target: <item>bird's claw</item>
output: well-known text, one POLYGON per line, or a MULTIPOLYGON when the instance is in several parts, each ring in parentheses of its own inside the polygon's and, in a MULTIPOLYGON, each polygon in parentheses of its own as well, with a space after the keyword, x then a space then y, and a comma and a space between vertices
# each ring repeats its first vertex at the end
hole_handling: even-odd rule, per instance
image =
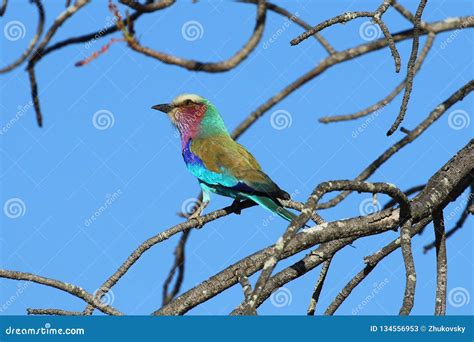
POLYGON ((196 216, 194 217, 190 217, 190 219, 195 219, 197 222, 196 226, 195 224, 195 229, 200 229, 204 226, 205 222, 204 221, 203 216, 196 216))
POLYGON ((204 221, 203 216, 200 215, 200 212, 197 212, 196 210, 196 212, 189 216, 188 219, 189 220, 193 220, 193 219, 197 221, 197 223, 195 227, 196 229, 200 229, 204 226, 205 222, 204 221))
POLYGON ((196 229, 200 229, 204 226, 205 222, 203 216, 201 216, 201 214, 204 209, 207 205, 208 204, 207 202, 203 202, 188 218, 188 220, 193 220, 193 219, 197 221, 197 223, 195 227, 196 229))
POLYGON ((231 206, 233 210, 234 213, 238 215, 242 214, 241 213, 240 200, 236 199, 232 202, 231 206))

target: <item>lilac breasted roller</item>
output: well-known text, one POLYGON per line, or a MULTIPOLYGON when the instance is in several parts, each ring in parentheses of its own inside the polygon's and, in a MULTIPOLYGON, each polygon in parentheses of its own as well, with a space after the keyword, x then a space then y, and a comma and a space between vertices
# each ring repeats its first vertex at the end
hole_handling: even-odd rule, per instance
POLYGON ((297 216, 283 207, 279 200, 290 200, 290 195, 279 187, 268 175, 264 173, 256 159, 241 145, 233 140, 226 128, 221 116, 215 106, 205 98, 192 94, 183 94, 175 98, 171 103, 155 105, 151 108, 167 114, 171 121, 178 129, 181 137, 182 149, 182 155, 188 169, 198 180, 203 192, 203 203, 192 217, 198 217, 209 201, 211 192, 238 200, 251 200, 288 221, 297 216))

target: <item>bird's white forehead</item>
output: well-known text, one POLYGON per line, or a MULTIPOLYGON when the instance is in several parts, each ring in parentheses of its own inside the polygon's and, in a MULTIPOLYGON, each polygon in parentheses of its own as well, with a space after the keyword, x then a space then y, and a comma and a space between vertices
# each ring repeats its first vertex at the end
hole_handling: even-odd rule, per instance
POLYGON ((175 105, 182 103, 187 100, 190 100, 197 103, 201 103, 203 99, 201 96, 194 94, 182 94, 173 99, 172 104, 175 105))

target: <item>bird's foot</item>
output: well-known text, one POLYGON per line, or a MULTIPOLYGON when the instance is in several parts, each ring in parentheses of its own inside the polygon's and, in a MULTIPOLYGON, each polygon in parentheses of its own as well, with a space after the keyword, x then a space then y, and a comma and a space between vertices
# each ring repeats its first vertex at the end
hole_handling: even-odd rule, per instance
POLYGON ((241 213, 241 205, 240 207, 241 201, 238 199, 234 199, 234 200, 231 205, 232 209, 235 214, 240 215, 241 213))
POLYGON ((205 222, 204 221, 203 216, 199 215, 195 215, 193 214, 187 219, 192 220, 194 220, 193 219, 197 221, 197 224, 195 226, 196 229, 200 229, 204 226, 205 222))
POLYGON ((207 206, 208 202, 202 202, 199 206, 188 218, 188 220, 193 220, 193 219, 197 221, 197 223, 195 227, 196 229, 200 229, 204 226, 205 222, 203 216, 201 216, 201 214, 205 208, 207 206))

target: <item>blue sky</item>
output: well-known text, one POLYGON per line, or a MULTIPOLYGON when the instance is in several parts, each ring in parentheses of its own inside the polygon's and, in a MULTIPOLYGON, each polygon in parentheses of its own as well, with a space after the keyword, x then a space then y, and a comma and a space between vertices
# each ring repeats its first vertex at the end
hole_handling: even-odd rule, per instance
MULTIPOLYGON (((270 12, 262 41, 248 59, 230 72, 215 74, 195 73, 139 55, 118 42, 106 54, 80 69, 73 65, 104 45, 109 38, 67 47, 47 56, 36 67, 45 127, 38 129, 31 107, 1 135, 1 207, 11 199, 20 199, 20 216, 1 214, 1 268, 30 272, 76 284, 93 293, 142 241, 183 220, 176 214, 187 200, 198 195, 199 186, 183 165, 178 137, 165 116, 149 109, 151 105, 169 101, 179 93, 198 93, 215 103, 230 130, 234 128, 254 109, 327 56, 322 47, 312 38, 292 48, 288 42, 303 31, 295 24, 286 25, 283 17, 270 12), (112 204, 92 222, 87 220, 108 200, 112 204), (111 119, 103 127, 93 116, 111 119), (270 42, 270 38, 281 28, 283 32, 270 42)), ((351 179, 403 135, 400 131, 387 138, 385 133, 396 116, 401 100, 400 95, 367 125, 365 119, 328 125, 317 122, 324 115, 351 113, 364 108, 384 97, 404 78, 412 41, 397 43, 403 63, 400 74, 396 74, 388 48, 333 67, 267 112, 239 141, 253 153, 268 174, 297 200, 304 201, 318 183, 335 179, 351 179), (288 120, 283 129, 275 129, 271 117, 283 113, 288 120), (353 132, 364 126, 363 132, 355 137, 353 132)), ((135 26, 142 44, 179 56, 213 62, 233 55, 244 43, 254 28, 255 6, 228 1, 200 2, 181 1, 167 9, 142 17, 135 26), (192 20, 202 25, 197 40, 184 39, 182 27, 192 20)), ((206 225, 204 229, 190 233, 183 290, 189 289, 242 258, 275 242, 287 226, 285 221, 270 216, 265 210, 255 207, 206 225)), ((450 33, 439 34, 415 84, 403 127, 413 128, 436 106, 473 77, 473 30, 460 32, 446 45, 450 33)), ((472 96, 455 105, 421 137, 392 158, 369 179, 393 183, 403 190, 423 183, 472 137, 472 123, 467 122, 462 129, 452 129, 447 116, 457 109, 465 118, 472 113, 472 96)), ((127 314, 148 314, 161 306, 162 285, 172 263, 178 235, 148 251, 113 289, 108 301, 127 314)), ((397 314, 402 301, 405 275, 400 251, 395 252, 373 271, 340 308, 337 314, 397 314), (373 297, 374 288, 382 288, 373 297)), ((26 307, 83 310, 84 303, 70 295, 39 285, 0 280, 1 314, 24 314, 26 307)), ((394 231, 361 240, 336 255, 322 293, 318 312, 326 308, 346 282, 363 267, 363 258, 397 237, 394 231)), ((12 1, 1 23, 1 66, 15 59, 25 49, 36 28, 36 11, 28 2, 12 1), (24 37, 9 39, 3 29, 13 20, 24 25, 24 37)), ((473 283, 472 217, 465 227, 448 240, 449 277, 448 290, 461 289, 463 295, 472 296, 473 283)), ((436 264, 434 250, 424 255, 421 248, 434 239, 431 225, 413 241, 418 283, 414 314, 433 314, 436 264)), ((313 25, 345 11, 375 9, 379 1, 282 1, 278 3, 313 25)), ((259 310, 259 314, 305 314, 319 268, 285 286, 283 303, 268 300, 259 310)), ((1 127, 5 127, 30 100, 28 78, 23 66, 1 77, 1 127)), ((102 28, 112 20, 105 1, 94 1, 59 29, 52 42, 102 28)), ((360 33, 366 19, 328 28, 323 34, 339 51, 373 38, 360 33)), ((244 298, 238 284, 189 313, 206 315, 226 315, 244 298)), ((428 22, 472 13, 472 2, 458 1, 430 1, 422 18, 428 22)), ((370 196, 353 194, 336 208, 319 213, 327 220, 360 215, 359 208, 370 196)), ((392 9, 384 17, 392 32, 410 28, 410 24, 392 9)), ((453 315, 473 313, 473 300, 466 304, 448 303, 447 313, 453 315)), ((46 3, 47 27, 63 9, 64 1, 46 3)), ((446 207, 447 228, 454 226, 461 200, 446 207)), ((214 196, 207 212, 230 204, 231 199, 214 196)), ((278 270, 304 257, 305 252, 279 263, 278 270)), ((414 11, 414 3, 401 2, 414 11)), ((382 206, 388 198, 379 196, 382 206)))

